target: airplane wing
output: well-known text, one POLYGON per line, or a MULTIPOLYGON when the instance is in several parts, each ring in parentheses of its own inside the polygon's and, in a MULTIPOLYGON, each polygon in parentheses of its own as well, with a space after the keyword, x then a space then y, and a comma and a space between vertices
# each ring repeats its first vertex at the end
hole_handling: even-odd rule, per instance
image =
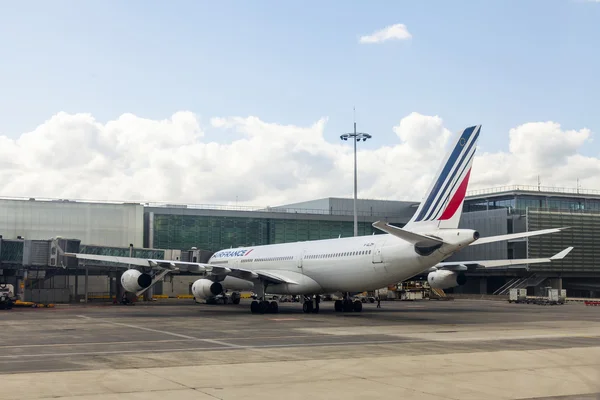
POLYGON ((176 271, 219 276, 230 276, 246 280, 261 279, 264 281, 276 284, 285 283, 296 284, 298 283, 273 271, 263 271, 259 270, 255 271, 229 266, 225 266, 205 263, 199 263, 170 260, 151 259, 88 254, 74 253, 64 253, 64 256, 85 260, 108 262, 123 265, 117 265, 117 267, 126 268, 130 265, 155 268, 172 272, 176 271))
POLYGON ((65 253, 63 255, 68 257, 72 257, 85 260, 98 261, 116 263, 121 263, 131 265, 146 267, 157 267, 160 269, 179 270, 179 268, 175 265, 173 261, 167 260, 157 260, 125 257, 105 255, 84 254, 78 253, 65 253))
POLYGON ((501 241, 534 236, 547 234, 559 232, 566 229, 569 229, 569 227, 563 227, 561 228, 555 228, 524 232, 509 234, 486 237, 481 237, 475 241, 470 244, 470 246, 483 244, 501 241))
POLYGON ((518 265, 542 263, 550 262, 563 259, 569 254, 573 247, 569 247, 548 258, 515 259, 497 260, 466 261, 446 262, 442 262, 435 265, 431 270, 442 269, 456 271, 465 271, 471 268, 481 267, 488 268, 501 267, 513 265, 518 265))

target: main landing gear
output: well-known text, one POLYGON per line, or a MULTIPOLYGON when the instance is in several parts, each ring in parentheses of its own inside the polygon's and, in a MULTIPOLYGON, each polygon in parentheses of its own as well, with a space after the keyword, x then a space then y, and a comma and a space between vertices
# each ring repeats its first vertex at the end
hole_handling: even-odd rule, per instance
POLYGON ((318 313, 319 311, 320 297, 318 294, 314 299, 310 296, 304 296, 303 311, 305 313, 318 313))
POLYGON ((266 314, 264 313, 273 314, 278 313, 278 301, 269 301, 265 300, 266 294, 266 284, 263 282, 259 282, 261 283, 255 285, 257 290, 258 300, 253 300, 251 303, 251 313, 254 314, 266 314))
POLYGON ((261 300, 259 301, 255 300, 251 302, 251 311, 253 314, 278 313, 278 305, 277 301, 273 301, 261 300))
POLYGON ((362 312, 362 302, 359 300, 354 300, 354 301, 350 298, 348 294, 346 294, 343 300, 336 300, 334 304, 334 308, 336 312, 362 312))

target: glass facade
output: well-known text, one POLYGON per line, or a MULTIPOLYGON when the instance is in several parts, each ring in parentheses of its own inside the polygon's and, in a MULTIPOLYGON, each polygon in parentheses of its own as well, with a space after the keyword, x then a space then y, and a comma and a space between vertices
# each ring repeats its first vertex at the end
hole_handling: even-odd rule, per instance
POLYGON ((488 199, 466 199, 463 208, 463 212, 480 211, 490 209, 507 208, 509 213, 516 212, 524 213, 529 208, 556 210, 563 210, 576 211, 583 210, 600 211, 600 199, 591 199, 571 197, 556 197, 541 195, 532 195, 518 194, 516 195, 492 197, 488 199))
MULTIPOLYGON (((204 250, 213 251, 231 247, 261 245, 299 241, 324 239, 353 236, 353 221, 314 220, 310 219, 278 219, 185 215, 155 214, 153 221, 153 248, 162 249, 173 249, 188 250, 193 247, 204 250)), ((358 222, 358 235, 365 235, 382 233, 371 226, 371 222, 358 222)))
POLYGON ((24 241, 19 240, 0 240, 0 261, 10 263, 21 263, 23 258, 24 241))
MULTIPOLYGON (((129 257, 129 247, 112 247, 104 246, 86 245, 82 244, 78 252, 83 254, 106 255, 124 257, 129 257)), ((132 257, 139 258, 164 259, 164 250, 156 250, 137 248, 134 247, 132 253, 132 257)), ((93 261, 92 265, 99 266, 106 266, 110 267, 114 265, 112 262, 93 261)), ((82 260, 79 260, 79 265, 83 265, 82 260)))
MULTIPOLYGON (((106 255, 122 257, 129 257, 129 248, 119 247, 96 246, 92 245, 81 245, 79 251, 79 252, 83 254, 106 255)), ((149 249, 133 248, 132 257, 137 258, 144 258, 163 259, 164 255, 164 250, 153 250, 149 249)))
POLYGON ((509 210, 509 213, 515 209, 515 197, 497 197, 499 198, 487 199, 482 199, 472 200, 466 199, 463 206, 463 212, 469 212, 491 210, 504 208, 509 210))
POLYGON ((597 271, 600 266, 600 248, 597 244, 600 240, 600 212, 555 212, 543 210, 529 210, 527 221, 529 230, 545 229, 559 227, 571 227, 564 231, 547 235, 530 237, 528 241, 528 258, 548 257, 561 251, 568 247, 573 246, 574 248, 564 260, 553 262, 549 264, 530 265, 530 270, 585 271, 597 271))
POLYGON ((528 194, 518 193, 492 195, 486 199, 467 199, 464 204, 463 212, 468 212, 503 208, 507 209, 508 232, 519 232, 561 227, 571 227, 563 232, 531 237, 521 243, 511 243, 508 249, 508 258, 545 258, 553 255, 571 246, 575 247, 564 260, 547 263, 529 265, 530 271, 562 272, 575 271, 600 271, 600 246, 596 246, 600 239, 600 199, 579 197, 575 195, 557 196, 550 193, 528 194))

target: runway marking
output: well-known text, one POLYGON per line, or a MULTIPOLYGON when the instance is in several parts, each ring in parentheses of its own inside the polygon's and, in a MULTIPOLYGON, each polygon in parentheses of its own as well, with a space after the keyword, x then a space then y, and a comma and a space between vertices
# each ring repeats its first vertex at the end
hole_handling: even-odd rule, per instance
POLYGON ((236 346, 236 348, 230 346, 218 347, 197 347, 187 348, 136 350, 82 352, 64 353, 30 354, 4 355, 0 355, 0 363, 3 363, 2 359, 27 358, 43 358, 54 357, 61 358, 73 356, 88 356, 118 354, 162 353, 177 352, 204 351, 221 351, 240 350, 244 349, 251 350, 256 350, 276 348, 318 347, 335 346, 362 345, 402 344, 410 344, 431 343, 431 340, 383 340, 379 341, 357 341, 335 342, 296 343, 284 344, 250 345, 236 346))
POLYGON ((154 340, 150 341, 144 340, 143 342, 139 341, 124 341, 102 342, 88 342, 66 343, 42 344, 32 344, 10 345, 1 345, 0 349, 31 347, 51 347, 74 346, 83 346, 104 345, 127 344, 154 343, 186 342, 192 341, 188 339, 170 339, 168 340, 154 340))
POLYGON ((5 375, 16 375, 36 373, 48 373, 63 372, 86 371, 93 371, 93 369, 78 369, 68 368, 46 369, 40 369, 30 368, 25 371, 12 371, 0 372, 0 376, 5 375))
POLYGON ((130 328, 148 331, 163 334, 182 338, 190 340, 198 341, 202 341, 228 347, 237 348, 241 346, 217 340, 211 339, 204 339, 176 333, 172 332, 138 326, 136 325, 115 322, 102 319, 98 319, 92 318, 85 316, 77 316, 90 320, 99 321, 118 326, 122 326, 130 328))
MULTIPOLYGON (((79 346, 108 345, 118 345, 137 344, 144 343, 142 344, 167 343, 179 343, 196 341, 200 339, 164 339, 166 340, 123 341, 101 342, 87 342, 65 343, 43 344, 32 344, 8 345, 0 346, 0 349, 19 348, 26 348, 37 347, 41 348, 46 347, 63 347, 68 346, 72 347, 79 346)), ((330 337, 333 335, 315 334, 314 335, 308 334, 306 335, 272 336, 233 337, 226 339, 229 341, 261 340, 270 339, 288 339, 322 337, 330 337)))
POLYGON ((298 318, 271 318, 268 320, 275 321, 294 321, 301 320, 298 318))
MULTIPOLYGON (((114 354, 154 353, 200 351, 222 351, 244 349, 256 349, 306 347, 338 346, 347 345, 382 344, 408 343, 406 340, 388 340, 386 341, 363 341, 341 342, 302 343, 290 344, 249 345, 245 345, 233 347, 231 345, 222 347, 204 347, 186 348, 164 349, 135 350, 84 352, 62 353, 32 354, 4 355, 0 355, 0 359, 22 358, 26 357, 31 358, 59 357, 105 355, 114 354)), ((423 343, 427 341, 417 341, 410 341, 410 343, 423 343)))

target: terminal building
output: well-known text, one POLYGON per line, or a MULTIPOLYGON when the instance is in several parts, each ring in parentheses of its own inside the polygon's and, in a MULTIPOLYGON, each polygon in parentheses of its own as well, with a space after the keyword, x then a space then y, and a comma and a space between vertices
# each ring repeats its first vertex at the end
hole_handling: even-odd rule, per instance
MULTIPOLYGON (((83 263, 72 259, 61 259, 60 250, 76 252, 205 262, 213 252, 225 248, 353 236, 353 199, 328 198, 267 208, 201 205, 88 202, 34 198, 28 199, 0 199, 0 282, 13 283, 25 300, 56 302, 79 301, 94 295, 112 296, 117 293, 118 268, 106 269, 107 265, 83 263)), ((459 293, 504 294, 511 288, 526 288, 533 293, 547 286, 567 289, 567 296, 590 297, 600 294, 600 250, 596 249, 595 238, 600 235, 600 192, 552 188, 513 186, 473 192, 469 193, 465 201, 460 228, 478 229, 482 236, 487 236, 556 227, 571 227, 560 233, 471 247, 454 256, 450 260, 474 260, 548 257, 572 245, 575 249, 561 262, 487 270, 479 269, 469 273, 467 284, 448 291, 459 293)), ((401 227, 408 222, 418 207, 419 201, 361 200, 357 202, 359 235, 382 234, 370 224, 382 220, 401 227)), ((153 288, 154 294, 188 294, 190 285, 196 277, 183 275, 170 278, 153 288)))
POLYGON ((575 247, 564 260, 556 262, 530 265, 527 270, 522 267, 483 271, 472 274, 472 281, 454 291, 477 292, 476 284, 479 283, 479 293, 506 294, 510 288, 527 288, 530 293, 548 286, 567 290, 567 295, 573 297, 593 297, 600 294, 600 249, 597 245, 600 234, 600 191, 530 186, 511 186, 471 192, 465 201, 460 226, 478 229, 482 236, 487 236, 560 227, 570 228, 559 233, 471 247, 452 257, 451 260, 479 260, 503 258, 507 257, 512 259, 549 257, 570 246, 575 247))

